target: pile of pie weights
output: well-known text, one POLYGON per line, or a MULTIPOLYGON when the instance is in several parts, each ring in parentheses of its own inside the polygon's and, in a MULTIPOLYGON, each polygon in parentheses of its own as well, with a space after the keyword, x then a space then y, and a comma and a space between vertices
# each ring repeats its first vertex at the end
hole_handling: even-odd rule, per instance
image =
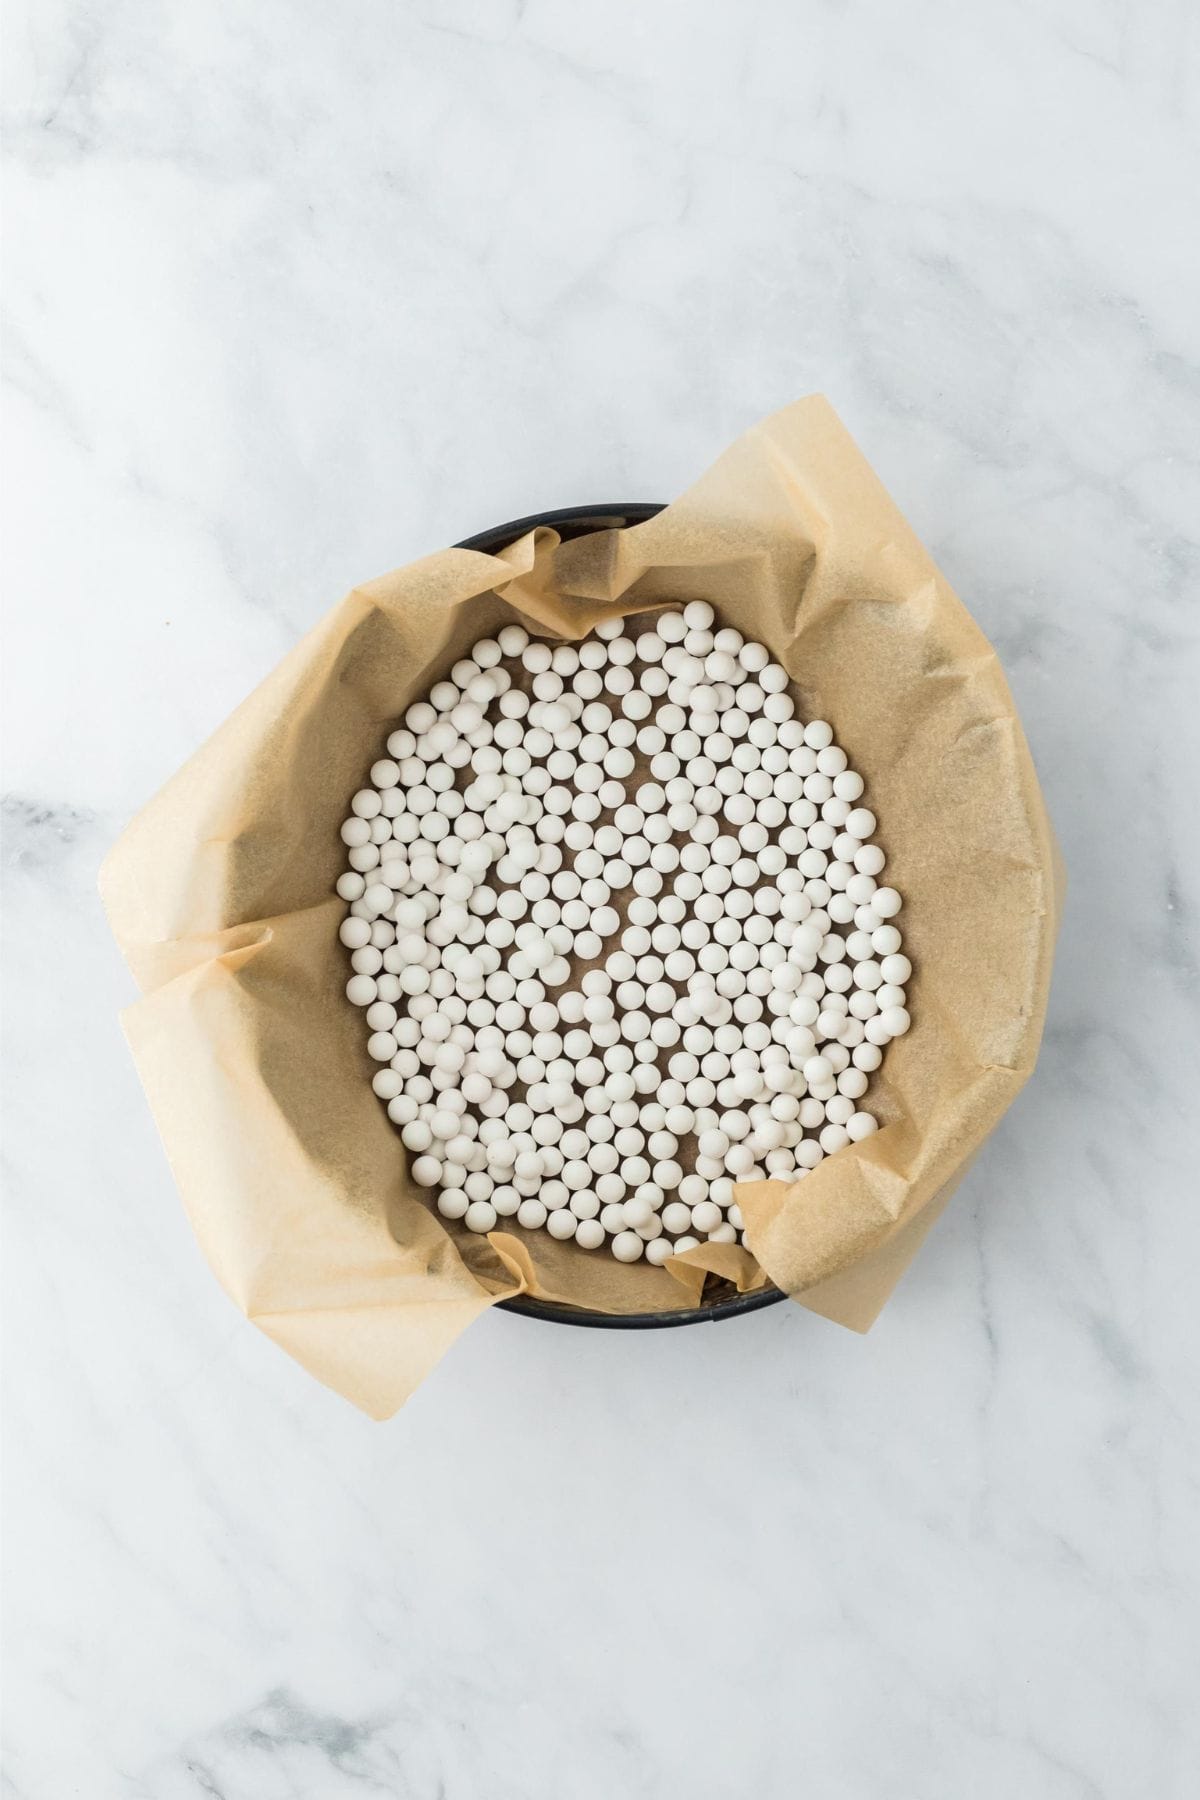
POLYGON ((349 908, 339 933, 351 956, 348 1000, 365 1011, 374 1087, 411 1154, 415 1182, 437 1191, 438 1212, 480 1234, 515 1223, 629 1261, 661 1262, 704 1241, 745 1241, 735 1182, 802 1179, 824 1158, 877 1130, 862 1101, 888 1041, 909 1029, 897 891, 880 883, 885 864, 863 787, 825 721, 800 722, 783 668, 696 600, 680 610, 604 622, 581 643, 537 641, 514 623, 480 643, 403 716, 341 829, 350 864, 336 886, 349 908))

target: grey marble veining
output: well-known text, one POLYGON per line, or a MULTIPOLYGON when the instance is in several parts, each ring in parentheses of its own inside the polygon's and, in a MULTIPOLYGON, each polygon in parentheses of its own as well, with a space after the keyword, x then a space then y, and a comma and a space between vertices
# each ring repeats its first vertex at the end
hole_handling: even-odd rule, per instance
POLYGON ((615 0, 601 11, 528 0, 170 6, 15 0, 6 29, 6 425, 9 444, 4 809, 6 1007, 5 1795, 13 1800, 352 1800, 370 1794, 473 1800, 829 1795, 840 1800, 1184 1800, 1200 1766, 1193 1679, 1200 1642, 1197 1136, 1200 398, 1197 23, 1186 0, 886 5, 880 0, 615 0), (826 391, 1005 659, 1072 875, 1043 1062, 874 1331, 861 1341, 791 1307, 714 1330, 610 1336, 485 1317, 390 1426, 369 1426, 239 1320, 206 1271, 185 1225, 116 1022, 132 992, 95 900, 95 866, 126 818, 350 584, 532 507, 673 494, 754 418, 811 389, 826 391))

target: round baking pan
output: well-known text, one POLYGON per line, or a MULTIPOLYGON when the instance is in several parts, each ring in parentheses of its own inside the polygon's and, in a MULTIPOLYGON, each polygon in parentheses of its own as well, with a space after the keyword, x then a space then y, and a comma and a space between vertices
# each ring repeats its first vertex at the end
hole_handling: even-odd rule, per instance
MULTIPOLYGON (((716 1281, 710 1277, 700 1304, 690 1308, 618 1315, 599 1313, 565 1304, 519 1296, 497 1303, 505 1310, 554 1323, 605 1329, 639 1329, 670 1328, 702 1322, 716 1322, 754 1312, 783 1300, 783 1294, 774 1287, 740 1295, 730 1283, 716 1281)), ((648 520, 662 510, 662 503, 624 503, 560 509, 535 514, 490 528, 461 542, 457 547, 489 553, 502 549, 536 526, 551 526, 564 540, 607 529, 628 527, 648 520)))

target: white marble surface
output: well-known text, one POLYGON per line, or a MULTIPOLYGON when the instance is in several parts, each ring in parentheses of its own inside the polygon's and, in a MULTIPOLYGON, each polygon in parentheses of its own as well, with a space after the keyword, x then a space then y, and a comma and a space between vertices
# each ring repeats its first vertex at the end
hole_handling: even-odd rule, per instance
POLYGON ((7 26, 7 1035, 6 1765, 7 1800, 358 1800, 614 1800, 614 1796, 847 1800, 1174 1800, 1197 1791, 1199 1355, 1196 1110, 1197 433, 1200 393, 1196 20, 1188 0, 885 5, 883 0, 616 0, 601 8, 528 1, 13 2, 7 26), (97 862, 127 817, 349 584, 533 506, 671 495, 755 417, 814 387, 827 392, 1005 657, 1074 877, 1043 1063, 874 1332, 863 1341, 789 1306, 725 1328, 633 1336, 561 1331, 494 1314, 471 1331, 397 1421, 376 1427, 316 1385, 233 1312, 193 1248, 115 1021, 132 992, 94 898, 97 862))

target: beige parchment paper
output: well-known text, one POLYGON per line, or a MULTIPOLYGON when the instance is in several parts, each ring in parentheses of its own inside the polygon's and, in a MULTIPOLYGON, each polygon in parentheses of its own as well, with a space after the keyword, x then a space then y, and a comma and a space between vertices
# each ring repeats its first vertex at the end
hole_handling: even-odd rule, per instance
POLYGON ((124 1027, 191 1222, 217 1277, 246 1315, 304 1366, 375 1418, 392 1414, 471 1320, 499 1298, 525 1291, 612 1313, 692 1305, 710 1271, 747 1289, 770 1280, 802 1304, 859 1331, 869 1327, 974 1155, 1032 1070, 1042 1030, 1062 877, 1033 765, 998 661, 823 398, 798 401, 747 432, 679 499, 648 523, 567 541, 540 527, 495 556, 449 549, 354 590, 321 621, 132 822, 105 863, 100 884, 112 927, 144 996, 124 1014, 124 1027), (867 784, 892 883, 902 891, 912 1031, 890 1046, 869 1094, 881 1131, 826 1160, 802 1182, 740 1185, 750 1247, 704 1245, 660 1269, 623 1265, 510 1224, 481 1239, 441 1220, 406 1176, 407 1154, 372 1089, 360 1014, 343 999, 348 964, 336 931, 345 908, 332 889, 344 856, 338 828, 396 716, 482 637, 513 617, 546 638, 579 638, 604 616, 635 614, 694 597, 711 601, 725 622, 768 645, 796 683, 802 716, 827 718, 867 784))

